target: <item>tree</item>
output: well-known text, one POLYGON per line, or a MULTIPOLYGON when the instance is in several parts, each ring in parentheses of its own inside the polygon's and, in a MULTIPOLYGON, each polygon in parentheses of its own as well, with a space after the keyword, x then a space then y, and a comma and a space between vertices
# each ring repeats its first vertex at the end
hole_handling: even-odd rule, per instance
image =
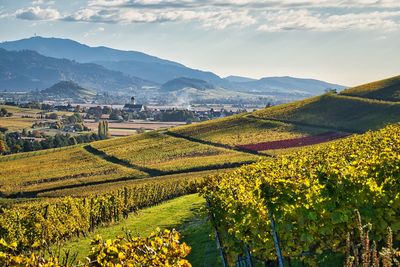
POLYGON ((100 121, 99 123, 98 130, 98 134, 101 139, 106 139, 108 136, 108 122, 106 121, 100 121))
POLYGON ((9 150, 9 149, 5 141, 0 139, 0 154, 3 154, 8 152, 9 150))
POLYGON ((4 117, 7 116, 8 112, 5 108, 1 108, 0 111, 0 117, 4 117))
POLYGON ((69 145, 74 145, 78 144, 78 143, 75 137, 71 136, 73 137, 70 137, 68 141, 69 143, 69 145))
POLYGON ((102 113, 105 114, 111 114, 112 112, 112 108, 108 106, 104 106, 102 110, 102 113))
POLYGON ((52 113, 46 116, 48 119, 58 120, 58 115, 56 113, 52 113))

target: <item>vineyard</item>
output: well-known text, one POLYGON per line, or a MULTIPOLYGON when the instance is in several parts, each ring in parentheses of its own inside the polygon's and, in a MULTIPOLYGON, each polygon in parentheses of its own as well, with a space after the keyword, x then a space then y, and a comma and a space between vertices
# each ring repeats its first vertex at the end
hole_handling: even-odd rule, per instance
MULTIPOLYGON (((120 236, 113 239, 104 240, 100 235, 92 240, 90 253, 83 262, 81 261, 76 262, 76 266, 83 266, 87 267, 104 266, 176 266, 189 267, 192 265, 184 258, 190 253, 191 248, 184 243, 180 242, 180 234, 174 230, 167 230, 161 231, 157 229, 147 237, 134 236, 130 235, 125 238, 120 236)), ((64 258, 52 250, 49 256, 42 252, 36 253, 34 251, 19 255, 14 244, 2 241, 0 243, 0 263, 2 266, 47 267, 65 267, 72 266, 74 261, 68 257, 64 258)))
MULTIPOLYGON (((174 128, 57 149, 51 149, 0 157, 0 261, 27 260, 50 247, 67 244, 72 240, 86 240, 102 227, 107 231, 143 208, 154 206, 175 198, 200 191, 207 201, 209 217, 217 230, 222 253, 231 266, 238 260, 255 259, 268 264, 277 260, 277 246, 286 260, 300 261, 313 265, 327 255, 350 255, 346 249, 348 234, 357 227, 354 210, 358 210, 365 222, 373 225, 369 238, 382 250, 389 226, 397 243, 400 237, 400 125, 395 124, 381 128, 389 123, 398 122, 400 117, 400 102, 395 102, 393 90, 397 85, 396 78, 347 90, 340 94, 330 93, 318 97, 230 117, 174 128)), ((97 239, 96 262, 111 257, 104 247, 111 245, 120 251, 135 240, 118 238, 109 242, 97 239)), ((179 259, 186 257, 188 249, 183 247, 179 259)), ((162 231, 150 238, 162 238, 162 231)), ((52 264, 51 259, 41 259, 52 264)))
POLYGON ((73 237, 83 236, 92 231, 97 227, 117 222, 127 217, 130 212, 136 211, 141 208, 154 205, 166 200, 183 195, 196 192, 198 187, 204 183, 204 178, 194 177, 185 179, 167 179, 151 180, 144 183, 109 191, 101 195, 92 195, 85 197, 77 197, 53 198, 13 204, 9 207, 3 207, 0 217, 0 236, 7 242, 15 242, 18 250, 23 250, 34 245, 39 247, 67 240, 73 237))
POLYGON ((97 142, 92 145, 94 148, 101 151, 107 155, 112 156, 130 164, 140 167, 166 172, 176 172, 196 169, 196 171, 213 167, 219 168, 232 163, 257 161, 258 157, 253 155, 211 146, 189 141, 184 139, 170 136, 156 132, 152 132, 141 135, 128 137, 110 141, 97 142))
POLYGON ((238 115, 226 118, 214 120, 193 125, 176 127, 170 131, 172 131, 184 135, 211 142, 223 144, 233 147, 244 144, 257 143, 305 137, 311 135, 319 134, 325 131, 316 127, 297 126, 292 124, 273 121, 254 119, 246 115, 238 115))
POLYGON ((327 132, 317 135, 304 137, 284 140, 266 142, 255 144, 242 145, 238 146, 238 147, 250 150, 259 151, 273 150, 277 150, 289 148, 293 148, 313 145, 321 143, 327 142, 348 136, 349 135, 345 133, 335 132, 327 132))
POLYGON ((399 217, 400 211, 400 181, 400 125, 393 125, 378 131, 352 137, 300 151, 295 153, 241 168, 233 172, 215 176, 206 183, 203 193, 209 204, 209 211, 215 219, 214 223, 221 234, 224 248, 228 253, 236 254, 248 248, 251 254, 256 258, 268 261, 277 259, 274 232, 278 238, 283 257, 288 258, 305 260, 310 263, 315 262, 322 253, 345 253, 346 237, 351 230, 356 228, 353 210, 358 209, 365 221, 374 225, 373 238, 379 245, 385 239, 388 225, 392 230, 396 241, 400 233, 399 217))
POLYGON ((109 163, 87 152, 82 147, 72 147, 74 148, 65 149, 48 153, 39 153, 36 155, 28 152, 29 157, 19 156, 12 160, 7 161, 3 159, 11 156, 4 157, 0 164, 0 178, 1 194, 6 195, 16 195, 29 192, 48 190, 74 185, 83 185, 91 183, 110 181, 124 177, 130 177, 134 179, 146 177, 146 174, 138 170, 128 168, 109 163))
POLYGON ((135 179, 124 181, 111 182, 93 185, 84 185, 76 187, 54 190, 43 192, 38 194, 37 197, 44 198, 50 198, 69 197, 67 196, 76 197, 85 197, 93 195, 102 195, 108 192, 112 191, 116 191, 120 189, 125 187, 138 186, 145 186, 149 183, 171 183, 188 180, 199 180, 205 177, 219 173, 222 173, 233 169, 227 169, 225 170, 217 170, 203 171, 187 173, 167 175, 156 177, 149 177, 145 179, 135 179))

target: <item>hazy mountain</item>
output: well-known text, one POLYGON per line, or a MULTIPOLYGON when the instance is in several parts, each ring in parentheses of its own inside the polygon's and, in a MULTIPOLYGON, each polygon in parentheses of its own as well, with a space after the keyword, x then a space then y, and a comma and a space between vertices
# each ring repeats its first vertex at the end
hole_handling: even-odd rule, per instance
POLYGON ((147 83, 139 78, 129 77, 120 72, 112 71, 107 69, 102 66, 91 63, 79 63, 66 59, 59 59, 43 56, 36 52, 27 50, 23 51, 8 51, 0 48, 0 89, 27 91, 37 89, 45 89, 60 81, 67 80, 73 81, 87 88, 103 91, 117 90, 131 87, 138 88, 147 83))
POLYGON ((72 81, 61 81, 46 89, 41 91, 40 93, 45 95, 48 96, 60 98, 71 98, 75 99, 92 98, 97 94, 95 91, 81 87, 76 83, 72 81))
POLYGON ((214 73, 197 70, 185 67, 186 66, 168 65, 161 63, 154 63, 131 61, 120 61, 116 62, 112 61, 98 61, 94 62, 101 65, 109 69, 120 71, 128 75, 133 75, 137 77, 141 77, 143 79, 153 81, 162 84, 171 80, 181 77, 188 77, 196 79, 200 79, 214 84, 228 87, 229 83, 222 79, 214 73))
POLYGON ((225 77, 224 80, 234 83, 240 83, 247 82, 256 81, 256 79, 248 78, 249 77, 235 76, 227 76, 229 77, 225 77))
POLYGON ((257 80, 250 81, 244 82, 233 82, 235 88, 243 91, 252 92, 266 92, 303 93, 311 95, 318 95, 324 93, 325 90, 330 89, 334 89, 341 90, 347 87, 341 85, 328 83, 323 81, 312 79, 297 78, 285 76, 286 77, 268 77, 257 80))
POLYGON ((124 51, 101 46, 102 47, 91 47, 69 39, 38 37, 33 37, 14 41, 9 41, 0 43, 0 47, 9 50, 32 50, 46 56, 57 58, 65 58, 84 63, 98 61, 116 61, 129 60, 140 62, 169 64, 171 65, 184 66, 178 63, 162 59, 139 52, 133 51, 124 51))
MULTIPOLYGON (((163 85, 161 89, 172 88, 182 88, 189 81, 181 80, 181 76, 206 82, 208 87, 244 92, 248 94, 273 95, 280 99, 282 94, 286 96, 291 95, 297 99, 321 94, 327 89, 343 89, 343 86, 312 79, 304 79, 289 77, 268 77, 257 80, 245 77, 235 76, 229 76, 223 79, 213 73, 189 68, 179 63, 162 59, 139 52, 133 51, 125 51, 103 47, 92 47, 67 39, 34 37, 26 39, 0 43, 0 47, 10 50, 34 50, 46 56, 53 57, 39 60, 39 64, 28 62, 39 55, 30 54, 26 61, 21 58, 12 62, 12 58, 5 62, 0 62, 0 69, 3 73, 0 77, 0 87, 14 89, 44 89, 61 80, 72 80, 87 88, 92 88, 98 90, 113 90, 131 87, 138 88, 142 85, 163 85), (19 69, 22 62, 27 65, 23 71, 19 69), (96 63, 94 64, 80 64, 76 62, 85 63, 96 63)), ((196 86, 203 88, 198 82, 194 82, 196 86)))
POLYGON ((161 86, 161 90, 166 92, 175 91, 187 88, 191 88, 196 89, 202 91, 209 89, 215 89, 214 85, 211 84, 203 80, 196 79, 183 77, 181 77, 176 79, 169 81, 161 86))
POLYGON ((227 83, 218 76, 212 73, 189 68, 179 63, 162 59, 139 52, 135 51, 125 51, 104 47, 92 47, 67 39, 37 37, 0 43, 0 47, 9 50, 31 50, 36 51, 43 55, 56 58, 65 58, 83 63, 91 62, 99 64, 109 69, 122 72, 125 74, 151 81, 161 84, 173 79, 181 77, 188 77, 200 79, 220 85, 227 83))

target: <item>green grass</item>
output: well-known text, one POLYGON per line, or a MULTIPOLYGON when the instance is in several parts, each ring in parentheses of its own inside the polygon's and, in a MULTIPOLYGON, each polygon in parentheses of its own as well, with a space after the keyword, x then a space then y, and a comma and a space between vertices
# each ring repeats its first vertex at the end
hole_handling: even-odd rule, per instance
POLYGON ((183 241, 193 248, 188 260, 195 266, 217 266, 218 254, 215 243, 209 236, 212 231, 210 223, 206 221, 205 217, 201 210, 205 203, 204 199, 195 194, 177 198, 166 202, 159 205, 141 210, 136 215, 131 213, 128 219, 122 221, 118 224, 96 229, 94 233, 90 234, 88 237, 71 241, 62 246, 62 249, 71 251, 78 254, 78 259, 82 259, 89 253, 91 240, 95 235, 99 234, 105 239, 112 239, 119 235, 123 235, 128 231, 141 236, 147 236, 158 227, 162 229, 170 229, 174 228, 180 231, 182 235, 183 241))
POLYGON ((345 95, 362 97, 367 98, 382 100, 393 101, 400 101, 400 76, 396 76, 391 78, 369 83, 355 87, 344 90, 341 94, 345 95))
POLYGON ((326 94, 321 96, 312 98, 283 105, 276 106, 254 112, 253 115, 260 118, 268 118, 288 121, 298 123, 303 123, 329 127, 335 128, 341 130, 357 131, 361 132, 369 130, 373 130, 381 128, 390 123, 398 122, 400 119, 400 103, 375 100, 332 94, 326 94))

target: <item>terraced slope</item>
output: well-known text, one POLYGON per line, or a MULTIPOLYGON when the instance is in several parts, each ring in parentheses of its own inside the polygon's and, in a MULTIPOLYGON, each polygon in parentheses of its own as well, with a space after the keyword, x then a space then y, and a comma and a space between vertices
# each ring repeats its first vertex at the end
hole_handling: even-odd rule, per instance
POLYGON ((235 151, 194 142, 179 138, 174 137, 157 132, 151 132, 141 135, 129 136, 129 137, 93 143, 92 147, 108 155, 119 159, 138 168, 148 169, 158 171, 165 174, 170 173, 176 173, 197 170, 204 170, 223 167, 238 163, 256 161, 259 157, 249 154, 235 151))
POLYGON ((66 188, 74 186, 103 183, 125 179, 135 179, 148 177, 147 174, 139 170, 128 168, 107 162, 93 155, 86 151, 81 147, 72 147, 72 148, 55 151, 48 153, 27 153, 18 157, 10 157, 9 161, 6 157, 1 158, 0 167, 0 193, 4 195, 24 193, 33 191, 38 192, 58 188, 66 188))
POLYGON ((373 99, 391 101, 400 101, 400 75, 391 78, 369 83, 355 87, 347 89, 341 92, 342 95, 355 96, 373 99))

